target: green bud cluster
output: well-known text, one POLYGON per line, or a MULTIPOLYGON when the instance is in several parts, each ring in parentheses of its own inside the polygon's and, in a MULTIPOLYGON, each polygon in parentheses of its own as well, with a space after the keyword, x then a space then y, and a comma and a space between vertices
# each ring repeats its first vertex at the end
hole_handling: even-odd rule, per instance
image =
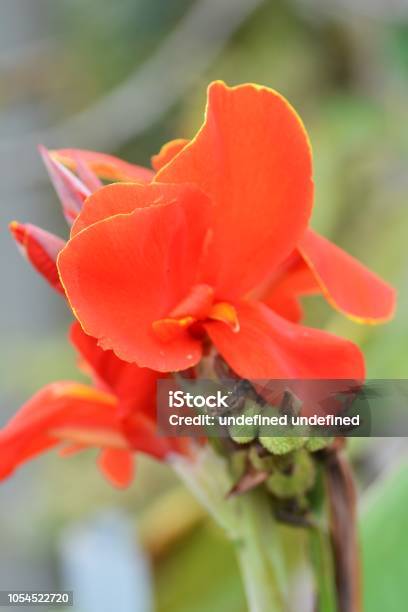
MULTIPOLYGON (((313 488, 316 482, 317 466, 314 454, 330 445, 334 439, 329 437, 297 436, 267 436, 260 426, 249 427, 247 425, 230 427, 229 432, 231 438, 238 446, 235 453, 234 472, 240 474, 238 481, 250 472, 252 474, 263 474, 263 484, 271 495, 275 498, 277 503, 296 502, 296 506, 304 510, 308 509, 307 495, 313 488)), ((253 416, 259 413, 259 405, 253 399, 247 399, 241 412, 247 416, 253 416)), ((284 409, 300 411, 299 403, 288 403, 286 396, 284 409)))

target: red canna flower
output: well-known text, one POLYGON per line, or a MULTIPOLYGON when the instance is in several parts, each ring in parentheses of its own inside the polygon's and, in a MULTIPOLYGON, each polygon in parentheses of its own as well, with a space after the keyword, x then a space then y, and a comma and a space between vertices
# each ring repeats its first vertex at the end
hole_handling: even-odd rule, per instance
POLYGON ((157 373, 121 361, 110 351, 102 351, 97 345, 95 340, 85 335, 76 322, 71 328, 71 340, 78 351, 82 367, 94 378, 94 385, 90 386, 70 381, 62 381, 47 385, 25 404, 0 432, 0 479, 7 477, 19 466, 38 455, 55 447, 60 447, 62 455, 66 455, 91 447, 101 448, 97 464, 111 483, 119 487, 127 486, 132 481, 134 466, 134 452, 143 452, 163 461, 171 453, 189 453, 189 446, 185 440, 160 436, 156 433, 155 410, 155 398, 157 373))
MULTIPOLYGON (((327 298, 331 305, 357 322, 374 324, 384 322, 392 318, 395 310, 395 290, 355 259, 338 247, 309 228, 305 232, 303 238, 290 256, 275 270, 264 284, 262 300, 287 319, 299 322, 302 315, 298 296, 321 293, 327 298)), ((65 149, 51 152, 53 159, 62 161, 72 168, 78 168, 79 160, 83 166, 88 165, 93 171, 101 172, 103 177, 112 179, 121 177, 125 180, 133 180, 137 182, 146 182, 154 176, 151 170, 130 164, 117 158, 99 153, 74 149, 65 149)), ((177 156, 191 142, 186 139, 176 139, 164 145, 159 153, 152 157, 152 166, 157 173, 177 156)), ((251 295, 260 295, 262 287, 258 287, 251 295)))
MULTIPOLYGON (((202 335, 204 331, 235 372, 245 378, 363 378, 365 365, 359 349, 352 343, 319 330, 303 327, 296 323, 301 318, 297 298, 304 293, 322 291, 332 304, 355 319, 376 323, 392 316, 395 298, 394 291, 361 264, 307 227, 313 198, 311 150, 305 129, 295 112, 281 96, 272 90, 252 85, 229 88, 219 81, 210 86, 205 123, 191 142, 180 140, 167 144, 152 162, 157 172, 151 184, 143 183, 139 174, 111 158, 108 178, 131 179, 138 182, 107 185, 88 197, 72 228, 71 237, 58 259, 60 277, 73 310, 85 331, 125 361, 162 372, 182 370, 198 363, 203 353, 202 335)), ((64 151, 52 154, 72 166, 75 155, 96 170, 100 154, 64 151)))
POLYGON ((189 444, 183 439, 157 437, 155 419, 155 386, 160 373, 187 369, 199 362, 209 339, 234 371, 243 378, 364 378, 364 360, 358 348, 350 342, 321 331, 298 325, 302 315, 299 296, 321 292, 333 306, 359 322, 377 323, 392 317, 396 297, 392 288, 343 251, 307 227, 313 196, 311 150, 304 128, 292 107, 275 91, 251 85, 229 88, 219 81, 210 86, 205 123, 193 140, 177 139, 167 144, 152 159, 153 170, 136 166, 109 155, 73 149, 54 151, 40 150, 71 230, 69 243, 35 226, 13 222, 9 227, 23 254, 57 291, 66 295, 79 322, 72 325, 70 337, 80 356, 80 366, 93 377, 93 386, 67 381, 50 384, 31 398, 0 433, 0 478, 4 478, 24 462, 49 449, 63 444, 63 455, 91 446, 101 448, 98 462, 108 479, 118 486, 126 486, 133 476, 133 452, 141 451, 163 460, 171 453, 192 453, 189 444), (120 183, 103 186, 101 179, 120 183))

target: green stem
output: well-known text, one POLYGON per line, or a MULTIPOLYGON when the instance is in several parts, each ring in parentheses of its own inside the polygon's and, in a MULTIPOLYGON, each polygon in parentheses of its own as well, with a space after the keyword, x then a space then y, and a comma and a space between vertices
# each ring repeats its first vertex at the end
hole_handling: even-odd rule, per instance
POLYGON ((239 500, 240 520, 240 537, 235 543, 250 612, 283 612, 287 609, 285 604, 286 598, 286 579, 283 556, 277 527, 268 499, 262 490, 244 494, 239 500))
POLYGON ((318 604, 317 608, 318 612, 338 612, 336 592, 334 577, 334 571, 331 545, 329 536, 322 527, 315 527, 310 530, 310 540, 311 558, 313 563, 317 593, 318 604))
POLYGON ((212 448, 207 446, 198 452, 195 461, 189 461, 175 455, 171 465, 196 497, 226 531, 228 536, 235 546, 247 596, 249 612, 286 612, 287 608, 285 604, 286 599, 287 579, 284 568, 283 551, 280 542, 278 528, 266 493, 260 489, 231 498, 226 497, 234 483, 225 460, 214 452, 212 448))

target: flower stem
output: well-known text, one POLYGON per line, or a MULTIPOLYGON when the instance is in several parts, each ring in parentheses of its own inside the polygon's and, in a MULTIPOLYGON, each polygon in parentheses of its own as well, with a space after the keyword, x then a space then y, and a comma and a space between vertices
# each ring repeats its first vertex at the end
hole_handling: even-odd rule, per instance
POLYGON ((329 536, 322 527, 315 527, 310 530, 310 543, 311 557, 314 569, 316 589, 317 589, 317 610, 320 612, 338 612, 336 590, 334 578, 334 571, 331 545, 329 536))
POLYGON ((267 494, 262 490, 257 490, 233 497, 226 497, 232 488, 234 482, 224 459, 217 455, 212 448, 208 446, 197 453, 196 460, 192 462, 176 456, 172 460, 172 466, 184 482, 203 505, 225 530, 229 538, 235 546, 247 597, 249 612, 284 612, 288 609, 285 604, 287 580, 284 565, 284 558, 277 526, 267 494))
POLYGON ((268 500, 263 491, 257 490, 245 494, 239 499, 240 521, 240 537, 235 543, 250 612, 283 612, 287 609, 285 605, 286 595, 286 579, 284 566, 283 553, 280 546, 280 539, 276 523, 268 500))

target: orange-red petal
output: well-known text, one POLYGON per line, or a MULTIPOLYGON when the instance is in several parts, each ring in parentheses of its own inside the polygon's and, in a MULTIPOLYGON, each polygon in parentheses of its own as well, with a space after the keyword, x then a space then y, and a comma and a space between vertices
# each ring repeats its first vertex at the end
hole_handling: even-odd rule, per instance
POLYGON ((172 452, 177 452, 181 454, 188 454, 188 448, 186 440, 182 439, 167 437, 158 434, 156 424, 149 418, 144 415, 134 411, 133 413, 129 413, 127 417, 122 423, 122 429, 130 448, 147 454, 160 460, 164 459, 172 452))
POLYGON ((113 183, 102 188, 90 196, 86 201, 80 214, 74 223, 71 230, 71 237, 75 236, 78 232, 95 223, 115 215, 131 213, 136 209, 170 203, 177 200, 180 195, 184 190, 177 185, 170 185, 154 184, 144 185, 132 183, 113 183))
POLYGON ((256 290, 256 295, 273 310, 278 314, 283 317, 294 322, 300 322, 303 313, 299 300, 302 295, 312 295, 320 292, 320 287, 315 277, 306 263, 296 249, 289 257, 275 272, 269 280, 256 290))
MULTIPOLYGON (((48 385, 32 397, 17 413, 0 432, 0 479, 10 474, 21 464, 60 443, 62 430, 69 431, 73 436, 76 432, 91 431, 96 442, 105 440, 107 435, 112 434, 125 445, 125 438, 118 424, 115 414, 116 401, 111 395, 71 381, 64 381, 48 385)), ((68 441, 76 442, 75 436, 68 441)))
POLYGON ((87 447, 86 445, 79 443, 68 443, 67 445, 63 446, 58 450, 58 454, 59 456, 64 458, 73 456, 86 449, 87 447))
POLYGON ((109 154, 79 149, 66 149, 51 150, 52 157, 58 160, 73 171, 77 171, 78 165, 78 160, 85 164, 99 177, 106 180, 119 181, 132 181, 146 183, 150 182, 154 176, 154 172, 150 169, 127 162, 109 154))
POLYGON ((136 365, 121 360, 110 350, 104 350, 97 345, 97 340, 84 332, 77 321, 71 326, 70 337, 71 341, 80 355, 91 368, 93 373, 94 379, 97 384, 114 394, 120 402, 119 408, 121 418, 131 411, 137 411, 149 416, 154 420, 156 407, 156 383, 160 375, 152 370, 145 368, 140 368, 136 365))
POLYGON ((307 135, 301 121, 289 103, 275 91, 253 85, 246 85, 230 88, 221 82, 215 82, 209 88, 205 123, 195 138, 158 172, 154 181, 172 183, 193 182, 210 197, 214 205, 213 233, 202 281, 214 286, 221 298, 226 299, 243 294, 259 283, 290 254, 306 227, 311 210, 313 193, 311 152, 307 135))
POLYGON ((197 319, 202 319, 206 317, 211 309, 214 297, 214 291, 212 287, 204 284, 199 284, 194 286, 193 286, 185 298, 169 313, 169 317, 174 318, 191 316, 197 319))
POLYGON ((303 314, 303 310, 299 300, 296 295, 283 294, 279 293, 275 293, 269 297, 269 299, 264 301, 276 314, 294 323, 298 323, 302 320, 303 314))
POLYGON ((92 193, 103 186, 103 182, 95 173, 89 165, 81 158, 78 158, 76 166, 76 172, 79 178, 83 183, 92 193))
POLYGON ((153 156, 152 157, 151 161, 153 169, 157 172, 176 156, 185 146, 189 141, 186 139, 178 138, 180 139, 175 139, 163 145, 159 153, 153 156))
POLYGON ((185 330, 189 328, 196 320, 192 317, 185 317, 180 319, 166 318, 155 321, 152 324, 152 328, 156 337, 165 343, 171 342, 180 337, 184 336, 185 330))
POLYGON ((396 293, 392 287, 354 258, 340 248, 309 228, 300 241, 298 247, 300 252, 320 286, 321 290, 329 302, 336 308, 354 320, 363 323, 379 323, 390 319, 395 311, 396 293))
POLYGON ((205 323, 208 334, 220 353, 234 371, 242 378, 261 379, 362 379, 364 375, 364 359, 358 347, 348 341, 323 331, 294 324, 280 317, 266 306, 258 302, 240 302, 236 307, 240 324, 240 332, 234 333, 224 324, 216 322, 205 323))
POLYGON ((9 227, 12 235, 19 246, 22 253, 32 265, 48 282, 57 292, 64 293, 59 277, 56 262, 59 253, 65 245, 65 241, 58 237, 34 225, 28 224, 21 224, 16 221, 12 221, 9 227))
POLYGON ((170 344, 162 343, 153 332, 152 323, 165 317, 188 293, 195 283, 208 225, 208 200, 196 188, 178 185, 177 197, 173 185, 169 191, 171 203, 137 209, 129 214, 120 214, 93 224, 73 237, 59 256, 58 267, 70 303, 85 332, 97 338, 104 349, 113 349, 117 357, 162 372, 186 369, 200 361, 201 345, 186 332, 170 344))
POLYGON ((134 476, 134 459, 132 454, 126 449, 112 449, 108 448, 101 451, 98 460, 98 465, 107 480, 114 486, 120 488, 124 488, 130 485, 134 476))

